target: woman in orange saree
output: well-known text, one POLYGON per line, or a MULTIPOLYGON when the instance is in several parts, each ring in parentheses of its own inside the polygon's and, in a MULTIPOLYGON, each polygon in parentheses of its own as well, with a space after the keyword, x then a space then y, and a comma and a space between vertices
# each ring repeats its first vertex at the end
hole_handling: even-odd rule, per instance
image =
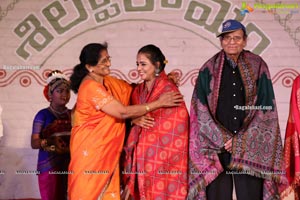
POLYGON ((69 167, 68 188, 68 195, 70 200, 120 199, 119 157, 123 144, 125 129, 124 119, 127 118, 140 116, 158 108, 166 106, 175 106, 182 102, 182 97, 180 94, 170 93, 166 94, 157 101, 141 105, 128 106, 131 89, 130 85, 123 81, 109 76, 111 63, 106 44, 91 43, 85 46, 81 51, 80 60, 81 63, 74 68, 71 78, 71 89, 78 94, 75 109, 74 107, 70 146, 71 160, 69 167))
MULTIPOLYGON (((188 124, 189 120, 188 116, 188 112, 183 101, 180 106, 169 108, 161 108, 148 113, 147 116, 155 120, 152 128, 151 122, 147 121, 145 116, 136 124, 139 124, 132 127, 125 146, 125 151, 126 155, 123 174, 124 174, 125 191, 131 195, 135 200, 142 199, 170 199, 175 200, 186 199, 188 186, 187 178, 188 144, 188 124), (151 126, 147 129, 147 123, 151 126)), ((170 91, 179 91, 176 85, 169 81, 164 71, 166 62, 165 57, 159 48, 153 45, 148 45, 141 48, 138 53, 137 60, 137 67, 140 77, 144 82, 135 87, 132 96, 132 105, 138 104, 147 103, 157 100, 163 94, 170 91)))
POLYGON ((287 191, 294 191, 295 199, 299 200, 300 196, 300 153, 299 155, 300 147, 300 75, 294 81, 290 101, 290 107, 289 116, 286 129, 285 142, 284 149, 285 155, 286 169, 286 173, 290 186, 287 191))

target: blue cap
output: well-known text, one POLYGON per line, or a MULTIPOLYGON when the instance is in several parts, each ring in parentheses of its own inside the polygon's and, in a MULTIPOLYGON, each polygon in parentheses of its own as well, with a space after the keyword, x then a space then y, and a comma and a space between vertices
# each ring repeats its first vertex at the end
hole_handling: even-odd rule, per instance
POLYGON ((225 33, 227 33, 232 32, 237 30, 242 29, 245 35, 246 35, 246 30, 245 26, 240 23, 239 21, 230 19, 226 21, 222 24, 222 32, 218 35, 216 36, 218 37, 225 33))

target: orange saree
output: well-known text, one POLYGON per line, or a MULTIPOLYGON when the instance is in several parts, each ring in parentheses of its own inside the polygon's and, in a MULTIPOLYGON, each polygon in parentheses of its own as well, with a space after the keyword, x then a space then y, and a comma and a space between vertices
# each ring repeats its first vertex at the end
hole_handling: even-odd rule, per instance
POLYGON ((289 192, 294 189, 295 199, 299 200, 300 196, 300 153, 299 155, 300 147, 300 75, 294 81, 291 95, 289 116, 286 129, 285 142, 284 148, 285 156, 286 173, 290 186, 287 191, 289 192))
POLYGON ((70 200, 120 199, 119 161, 120 154, 122 149, 125 132, 125 125, 124 120, 116 119, 101 111, 101 108, 108 103, 114 98, 118 100, 126 106, 129 102, 131 91, 130 85, 123 81, 110 77, 105 77, 104 82, 104 86, 92 80, 86 80, 82 82, 79 90, 75 109, 73 117, 73 128, 72 128, 70 145, 71 161, 69 167, 68 188, 68 195, 70 200))

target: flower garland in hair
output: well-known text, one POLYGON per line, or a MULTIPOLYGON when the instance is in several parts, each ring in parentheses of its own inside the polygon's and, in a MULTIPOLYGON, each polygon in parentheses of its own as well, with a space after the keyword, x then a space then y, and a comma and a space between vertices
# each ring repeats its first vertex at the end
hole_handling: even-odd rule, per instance
POLYGON ((58 79, 64 79, 68 81, 68 77, 62 73, 58 71, 53 71, 55 72, 52 72, 50 77, 48 77, 46 83, 47 81, 47 85, 53 81, 53 80, 58 79))
POLYGON ((51 101, 51 97, 50 99, 51 94, 56 87, 62 83, 66 83, 68 85, 70 84, 68 80, 68 77, 62 73, 62 72, 58 70, 55 70, 51 72, 50 71, 49 76, 46 81, 47 83, 47 84, 44 88, 43 93, 45 97, 48 101, 51 101))

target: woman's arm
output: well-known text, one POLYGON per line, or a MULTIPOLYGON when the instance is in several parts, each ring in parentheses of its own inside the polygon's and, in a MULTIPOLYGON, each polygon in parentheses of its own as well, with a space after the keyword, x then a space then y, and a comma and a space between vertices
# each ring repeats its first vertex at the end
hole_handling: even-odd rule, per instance
POLYGON ((46 150, 47 144, 47 140, 45 139, 41 139, 40 136, 40 132, 41 134, 43 127, 44 122, 45 124, 45 114, 44 116, 43 112, 39 112, 35 117, 34 122, 33 120, 33 125, 31 139, 31 145, 32 149, 42 149, 46 150))
POLYGON ((117 100, 113 100, 102 107, 101 110, 106 113, 116 118, 122 119, 138 117, 143 115, 149 112, 157 109, 163 107, 168 107, 179 106, 183 100, 183 96, 178 92, 169 92, 161 95, 159 99, 153 102, 145 104, 135 105, 129 106, 125 106, 118 101, 117 100))
POLYGON ((133 124, 141 127, 147 129, 152 128, 154 125, 155 124, 154 119, 153 117, 149 116, 147 114, 136 118, 133 118, 131 121, 131 125, 133 124))
POLYGON ((31 145, 32 149, 38 149, 42 148, 41 144, 42 142, 42 138, 41 140, 39 134, 32 134, 31 137, 31 145))
POLYGON ((42 139, 40 138, 40 134, 42 130, 43 126, 43 125, 45 122, 45 116, 42 111, 38 112, 33 121, 32 133, 31 138, 31 145, 32 149, 38 149, 42 148, 41 145, 42 139))

